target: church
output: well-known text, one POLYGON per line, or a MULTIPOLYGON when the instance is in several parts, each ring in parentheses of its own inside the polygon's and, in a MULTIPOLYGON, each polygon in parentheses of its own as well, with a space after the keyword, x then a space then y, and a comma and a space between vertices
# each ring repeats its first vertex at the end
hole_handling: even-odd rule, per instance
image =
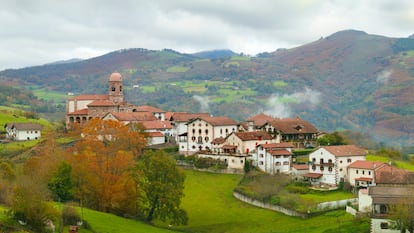
POLYGON ((108 89, 108 94, 85 94, 76 96, 72 98, 67 99, 66 106, 66 126, 69 127, 73 123, 77 123, 82 124, 93 118, 103 118, 107 113, 112 112, 135 112, 139 111, 139 107, 128 103, 124 101, 122 86, 122 75, 119 73, 112 73, 109 78, 108 89))

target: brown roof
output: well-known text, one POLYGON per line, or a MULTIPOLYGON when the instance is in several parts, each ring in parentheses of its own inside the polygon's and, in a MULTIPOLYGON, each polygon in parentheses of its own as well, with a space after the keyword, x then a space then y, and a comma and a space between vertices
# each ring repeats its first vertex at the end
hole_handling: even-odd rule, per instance
POLYGON ((395 204, 401 202, 403 197, 412 197, 414 193, 413 187, 407 186, 377 186, 370 187, 368 190, 369 195, 373 198, 373 203, 388 204, 395 204))
POLYGON ((88 109, 86 108, 84 109, 79 110, 72 112, 71 112, 66 115, 88 115, 88 109))
POLYGON ((383 162, 375 161, 357 160, 349 165, 348 168, 368 169, 372 169, 373 170, 385 164, 383 162))
POLYGON ((261 113, 247 119, 247 121, 252 121, 254 126, 261 126, 265 124, 266 122, 275 120, 276 119, 271 116, 267 115, 263 113, 261 113))
POLYGON ((293 165, 291 166, 297 170, 307 170, 309 169, 309 165, 307 164, 291 164, 293 165))
POLYGON ((378 184, 414 184, 414 174, 413 172, 409 172, 403 169, 400 169, 387 164, 384 165, 375 170, 375 182, 378 184))
POLYGON ((257 146, 261 146, 266 149, 271 148, 294 148, 294 145, 291 143, 287 142, 284 142, 280 143, 275 143, 261 144, 257 146))
POLYGON ((264 131, 253 131, 251 132, 234 132, 235 135, 243 141, 264 140, 271 140, 273 139, 271 135, 264 131))
POLYGON ((267 154, 268 153, 275 156, 284 155, 292 155, 292 152, 289 151, 285 149, 269 149, 271 150, 267 150, 267 154))
POLYGON ((238 147, 235 145, 231 145, 225 144, 227 145, 223 145, 222 148, 225 149, 234 149, 238 147))
POLYGON ((161 132, 157 131, 155 132, 149 132, 147 133, 149 137, 164 137, 164 136, 161 132))
POLYGON ((107 100, 109 99, 109 95, 99 94, 85 94, 83 95, 79 95, 72 98, 69 98, 69 100, 107 100))
POLYGON ((225 138, 221 137, 217 138, 216 138, 210 143, 215 144, 222 144, 226 141, 225 138))
POLYGON ((122 75, 120 73, 116 72, 115 72, 111 74, 109 78, 109 81, 122 81, 122 75))
POLYGON ((145 105, 143 106, 138 106, 133 110, 140 112, 144 111, 145 112, 160 113, 164 113, 167 111, 162 110, 162 109, 151 106, 145 105))
POLYGON ((113 106, 117 105, 112 102, 113 101, 107 100, 96 100, 92 102, 87 105, 89 107, 90 107, 97 106, 95 107, 104 106, 113 106))
POLYGON ((18 123, 12 122, 14 123, 7 123, 5 126, 5 128, 13 128, 17 130, 40 130, 42 129, 42 125, 34 123, 18 123))
POLYGON ((171 123, 172 122, 166 121, 154 120, 156 121, 145 121, 139 122, 145 127, 143 128, 150 129, 170 129, 172 128, 171 123))
POLYGON ((218 126, 233 125, 237 125, 237 122, 234 120, 226 116, 220 116, 216 117, 208 116, 201 116, 203 117, 199 117, 191 119, 189 122, 196 121, 194 120, 200 119, 205 121, 209 123, 214 126, 218 126))
POLYGON ((307 173, 303 176, 310 178, 318 178, 322 176, 322 174, 320 173, 307 173))
POLYGON ((117 120, 122 121, 149 121, 158 120, 152 113, 148 112, 113 112, 109 113, 112 114, 117 120))
POLYGON ((275 129, 280 131, 284 134, 292 134, 305 133, 309 134, 310 133, 314 134, 318 133, 318 130, 310 123, 298 117, 294 118, 292 118, 276 119, 269 122, 269 124, 275 128, 275 129))
POLYGON ((337 146, 325 146, 321 147, 323 148, 332 154, 337 157, 348 156, 364 156, 366 155, 366 151, 363 149, 354 145, 341 145, 337 146))
POLYGON ((192 113, 180 112, 176 112, 178 113, 174 113, 171 117, 170 120, 177 122, 188 122, 190 119, 204 117, 210 117, 210 114, 206 113, 192 113))

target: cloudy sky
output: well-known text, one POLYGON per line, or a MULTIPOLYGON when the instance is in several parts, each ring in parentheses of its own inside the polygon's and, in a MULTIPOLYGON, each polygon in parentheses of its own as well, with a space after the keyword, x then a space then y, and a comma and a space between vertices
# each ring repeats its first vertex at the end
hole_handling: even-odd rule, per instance
POLYGON ((187 53, 216 49, 230 49, 236 52, 254 55, 260 52, 270 52, 280 48, 290 48, 311 42, 341 30, 350 29, 362 30, 370 34, 376 34, 391 37, 405 37, 414 34, 414 1, 409 0, 238 0, 87 0, 57 1, 53 0, 2 0, 0 10, 0 70, 8 68, 18 68, 74 58, 88 58, 98 56, 111 51, 127 48, 144 48, 158 50, 168 48, 187 53))

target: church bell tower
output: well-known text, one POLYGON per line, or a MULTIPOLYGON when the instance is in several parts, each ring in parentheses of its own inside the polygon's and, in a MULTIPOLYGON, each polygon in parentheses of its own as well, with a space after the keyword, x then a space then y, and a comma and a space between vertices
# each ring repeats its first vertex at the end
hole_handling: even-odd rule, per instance
POLYGON ((119 103, 123 102, 122 80, 122 77, 120 73, 112 73, 110 77, 109 78, 109 100, 115 103, 119 103))

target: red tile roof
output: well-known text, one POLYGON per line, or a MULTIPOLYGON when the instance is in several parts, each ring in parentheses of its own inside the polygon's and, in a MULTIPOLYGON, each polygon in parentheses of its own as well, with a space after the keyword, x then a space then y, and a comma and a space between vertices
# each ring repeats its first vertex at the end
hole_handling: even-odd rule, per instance
POLYGON ((167 111, 162 110, 162 109, 151 106, 145 105, 143 106, 138 106, 133 110, 140 112, 144 111, 145 112, 160 113, 164 113, 167 111))
POLYGON ((247 119, 247 121, 252 121, 254 126, 261 126, 265 124, 266 122, 275 120, 275 118, 271 116, 267 115, 263 113, 261 113, 247 119))
POLYGON ((88 109, 86 108, 84 109, 79 110, 72 112, 66 114, 68 115, 88 115, 88 109))
POLYGON ((87 105, 89 107, 93 107, 108 106, 115 106, 116 104, 109 100, 96 100, 92 102, 87 105))
POLYGON ((276 119, 269 122, 267 122, 277 130, 281 131, 284 134, 299 134, 297 133, 305 134, 303 133, 310 134, 314 134, 318 133, 318 130, 310 123, 298 117, 294 118, 292 118, 276 119))
POLYGON ((234 132, 234 135, 241 139, 242 141, 246 141, 263 140, 271 140, 273 139, 271 135, 264 131, 253 131, 251 132, 234 132))
POLYGON ((307 170, 309 169, 309 165, 307 164, 291 164, 293 165, 291 166, 297 170, 307 170))
POLYGON ((378 184, 414 184, 414 174, 413 172, 409 172, 403 169, 400 169, 387 164, 384 165, 375 170, 375 182, 378 184))
POLYGON ((364 156, 366 155, 366 151, 363 149, 354 145, 341 145, 337 146, 325 146, 321 147, 323 148, 332 154, 337 157, 350 156, 364 156))
POLYGON ((112 114, 117 120, 122 121, 153 121, 158 120, 152 113, 148 112, 113 112, 109 113, 112 114))
POLYGON ((222 126, 233 125, 237 125, 237 122, 234 120, 226 116, 211 117, 211 116, 204 116, 200 117, 194 118, 189 121, 189 123, 194 121, 198 119, 204 120, 205 121, 209 123, 214 126, 222 126))
POLYGON ((236 145, 232 145, 226 144, 227 145, 223 145, 222 148, 223 149, 234 149, 238 147, 236 145))
POLYGON ((217 145, 222 144, 226 141, 225 138, 221 137, 217 138, 215 138, 212 142, 212 144, 219 144, 217 145))
POLYGON ((285 149, 269 149, 271 150, 266 150, 266 152, 272 155, 278 156, 281 155, 292 155, 293 153, 285 149))
POLYGON ((170 122, 168 121, 164 121, 156 120, 154 121, 145 121, 139 122, 145 127, 143 128, 150 129, 171 129, 172 127, 170 122))
POLYGON ((147 133, 149 137, 164 137, 164 136, 161 132, 157 131, 158 132, 149 132, 147 133))
POLYGON ((310 178, 318 178, 322 176, 322 174, 320 173, 307 173, 303 176, 310 178))
POLYGON ((374 170, 375 169, 385 164, 383 162, 375 161, 357 160, 349 165, 348 168, 368 169, 374 170))
POLYGON ((280 143, 275 143, 261 144, 257 146, 261 146, 266 149, 271 148, 294 148, 294 145, 291 143, 287 142, 284 142, 280 143))
POLYGON ((210 117, 210 114, 206 113, 191 113, 180 112, 173 114, 171 118, 170 119, 176 122, 187 122, 191 119, 203 117, 210 117))

